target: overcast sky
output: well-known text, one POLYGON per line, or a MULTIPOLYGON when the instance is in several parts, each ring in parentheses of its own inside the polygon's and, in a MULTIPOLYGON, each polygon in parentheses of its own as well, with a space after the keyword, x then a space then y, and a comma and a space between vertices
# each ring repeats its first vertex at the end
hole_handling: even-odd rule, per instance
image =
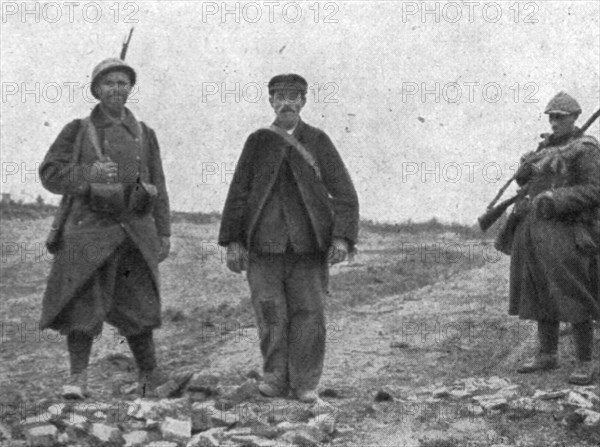
MULTIPOLYGON (((135 29, 127 60, 138 72, 138 87, 128 104, 135 115, 157 131, 173 210, 221 211, 234 167, 247 135, 270 123, 274 116, 268 102, 266 83, 275 74, 294 71, 304 76, 310 85, 303 120, 328 132, 344 159, 359 193, 362 217, 382 221, 426 220, 434 216, 448 222, 473 223, 500 186, 511 176, 521 153, 535 149, 540 133, 549 130, 544 108, 551 96, 563 89, 580 101, 583 121, 600 106, 600 1, 512 2, 198 2, 70 2, 30 3, 2 2, 1 56, 2 101, 1 118, 2 192, 31 201, 39 194, 56 202, 57 197, 45 192, 33 172, 64 125, 73 119, 86 116, 95 104, 88 89, 92 68, 104 58, 117 56, 123 39, 133 24, 135 29)), ((599 136, 598 122, 587 132, 599 136)))

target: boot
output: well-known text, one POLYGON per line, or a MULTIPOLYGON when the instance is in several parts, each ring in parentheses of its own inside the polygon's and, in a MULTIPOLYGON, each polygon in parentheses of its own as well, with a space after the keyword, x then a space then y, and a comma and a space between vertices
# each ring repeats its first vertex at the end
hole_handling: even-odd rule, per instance
POLYGON ((89 396, 87 389, 87 368, 81 372, 72 374, 66 384, 63 385, 61 391, 61 395, 64 399, 75 400, 82 400, 89 396))
POLYGON ((87 382, 88 374, 87 369, 89 362, 93 340, 92 336, 80 331, 72 331, 67 336, 67 345, 69 353, 70 365, 70 377, 66 384, 62 385, 61 396, 66 399, 84 399, 89 396, 87 389, 87 382))
POLYGON ((550 370, 558 368, 558 354, 537 353, 534 357, 527 360, 522 364, 518 367, 517 372, 520 373, 533 373, 531 372, 550 370))
POLYGON ((129 346, 131 350, 139 370, 138 381, 138 390, 142 397, 150 397, 157 386, 168 380, 161 371, 157 367, 155 348, 152 331, 148 331, 140 334, 126 337, 129 346))
MULTIPOLYGON (((142 397, 161 397, 161 393, 157 393, 157 390, 163 385, 167 384, 169 381, 169 376, 158 367, 157 367, 152 370, 140 370, 138 377, 138 386, 139 392, 142 397)), ((168 397, 168 391, 166 396, 163 397, 168 397)))

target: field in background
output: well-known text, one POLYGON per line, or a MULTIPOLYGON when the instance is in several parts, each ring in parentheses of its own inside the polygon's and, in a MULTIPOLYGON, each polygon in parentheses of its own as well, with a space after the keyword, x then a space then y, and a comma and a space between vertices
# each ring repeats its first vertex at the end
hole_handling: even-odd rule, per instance
MULTIPOLYGON (((342 398, 331 400, 339 406, 339 421, 356 428, 351 445, 488 446, 509 440, 510 444, 531 447, 542 445, 589 446, 599 443, 600 434, 581 427, 563 427, 555 414, 535 413, 519 419, 502 412, 492 418, 477 419, 466 426, 463 419, 426 413, 407 420, 403 400, 419 387, 440 387, 464 378, 500 376, 520 385, 519 393, 530 396, 538 389, 563 389, 573 360, 570 336, 560 341, 564 367, 554 374, 518 376, 513 369, 522 356, 536 349, 531 325, 506 316, 508 258, 497 253, 474 229, 431 222, 383 225, 366 222, 361 223, 359 251, 354 261, 333 267, 326 307, 328 322, 329 342, 322 386, 336 390, 342 398), (374 404, 373 398, 380 391, 388 391, 396 400, 374 404), (428 440, 444 432, 454 444, 428 440), (422 440, 420 444, 401 444, 407 435, 422 440), (516 328, 522 333, 515 338, 516 328)), ((245 277, 227 271, 224 252, 216 243, 219 221, 217 215, 174 215, 171 257, 161 265, 163 327, 156 332, 159 357, 167 371, 186 369, 219 375, 222 383, 239 385, 250 370, 261 370, 257 345, 238 336, 256 328, 245 277)), ((51 207, 44 218, 28 219, 40 209, 12 208, 12 219, 3 211, 1 277, 0 405, 37 405, 57 399, 56 392, 67 375, 68 360, 63 338, 50 331, 36 331, 42 294, 52 258, 42 248, 51 220, 51 207)), ((124 339, 106 325, 92 352, 91 388, 109 397, 117 382, 131 380, 135 374, 131 364, 126 369, 119 362, 132 362, 124 339)))

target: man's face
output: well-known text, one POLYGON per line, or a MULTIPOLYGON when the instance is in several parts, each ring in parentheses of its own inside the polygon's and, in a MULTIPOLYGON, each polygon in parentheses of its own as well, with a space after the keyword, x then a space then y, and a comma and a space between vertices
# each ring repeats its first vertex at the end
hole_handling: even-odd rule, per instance
POLYGON ((113 71, 103 75, 97 85, 98 91, 97 93, 102 104, 110 108, 120 108, 124 106, 131 91, 132 86, 128 74, 121 71, 113 71))
POLYGON ((276 114, 277 118, 276 120, 279 125, 285 129, 290 129, 294 127, 299 120, 300 112, 306 103, 306 97, 303 98, 298 90, 279 90, 274 92, 272 96, 269 99, 271 105, 276 114))
POLYGON ((565 115, 561 114, 555 114, 551 113, 549 116, 549 122, 551 126, 553 133, 556 137, 560 137, 569 134, 574 128, 574 124, 576 120, 578 115, 576 114, 565 115))

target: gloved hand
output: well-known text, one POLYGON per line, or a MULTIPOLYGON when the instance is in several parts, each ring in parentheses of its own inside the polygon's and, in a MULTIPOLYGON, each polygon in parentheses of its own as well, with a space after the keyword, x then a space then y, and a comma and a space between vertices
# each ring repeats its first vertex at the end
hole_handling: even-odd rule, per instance
POLYGON ((542 193, 535 196, 532 202, 532 208, 536 214, 537 219, 550 219, 555 216, 556 211, 555 204, 552 191, 546 191, 542 193))
POLYGON ((92 166, 92 170, 93 182, 113 183, 117 183, 118 164, 107 158, 105 161, 96 161, 92 166))
POLYGON ((330 264, 334 264, 342 262, 345 260, 348 254, 349 250, 348 242, 342 238, 334 238, 332 243, 328 250, 327 259, 330 264))

